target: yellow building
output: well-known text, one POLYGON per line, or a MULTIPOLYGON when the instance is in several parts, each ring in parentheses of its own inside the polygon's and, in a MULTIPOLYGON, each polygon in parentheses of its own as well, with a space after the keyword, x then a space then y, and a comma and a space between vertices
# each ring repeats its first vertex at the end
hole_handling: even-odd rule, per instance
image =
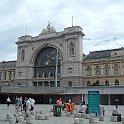
POLYGON ((94 86, 100 86, 98 85, 107 86, 113 86, 118 85, 123 86, 124 84, 124 48, 118 48, 120 49, 115 49, 99 51, 94 51, 89 53, 89 54, 85 56, 82 65, 83 63, 83 84, 89 86, 89 85, 94 86))

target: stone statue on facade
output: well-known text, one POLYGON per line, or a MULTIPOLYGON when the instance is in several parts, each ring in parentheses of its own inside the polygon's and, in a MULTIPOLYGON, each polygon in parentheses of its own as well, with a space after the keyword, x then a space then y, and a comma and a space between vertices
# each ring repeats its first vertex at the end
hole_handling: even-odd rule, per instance
POLYGON ((54 27, 50 25, 52 24, 48 22, 48 24, 46 28, 47 29, 43 29, 41 34, 45 34, 55 32, 57 31, 53 28, 54 27))

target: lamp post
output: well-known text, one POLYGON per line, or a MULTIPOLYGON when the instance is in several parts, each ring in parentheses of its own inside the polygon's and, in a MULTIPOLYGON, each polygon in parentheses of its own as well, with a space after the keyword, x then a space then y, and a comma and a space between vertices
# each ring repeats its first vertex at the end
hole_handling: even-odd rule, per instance
POLYGON ((57 85, 58 77, 57 79, 58 73, 58 48, 57 46, 57 51, 55 61, 55 87, 57 87, 57 85))
MULTIPOLYGON (((46 55, 48 57, 46 58, 53 59, 55 60, 55 74, 54 72, 55 76, 55 87, 57 87, 58 77, 58 57, 59 59, 58 52, 58 46, 56 50, 57 51, 51 52, 52 54, 52 56, 48 55, 50 54, 46 55)), ((49 62, 47 60, 46 65, 49 65, 49 62)))

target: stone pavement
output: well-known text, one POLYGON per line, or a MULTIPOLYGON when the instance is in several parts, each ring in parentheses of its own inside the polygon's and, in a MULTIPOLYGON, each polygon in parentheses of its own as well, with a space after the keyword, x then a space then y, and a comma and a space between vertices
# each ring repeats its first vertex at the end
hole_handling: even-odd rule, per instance
MULTIPOLYGON (((67 115, 63 110, 62 113, 61 117, 54 117, 52 112, 49 111, 52 109, 53 105, 47 105, 41 104, 39 105, 35 105, 35 111, 42 111, 43 113, 44 114, 48 116, 48 120, 35 120, 34 116, 33 115, 31 120, 32 124, 74 124, 74 115, 72 115, 69 117, 67 117, 67 115)), ((15 107, 14 105, 10 105, 9 109, 8 107, 7 109, 7 105, 3 104, 0 104, 0 124, 9 124, 9 121, 6 120, 6 116, 7 114, 14 115, 15 113, 15 107)), ((111 122, 110 119, 113 107, 115 106, 113 105, 109 106, 107 105, 103 107, 105 107, 105 114, 104 121, 102 122, 98 122, 97 120, 97 123, 102 124, 119 124, 122 122, 111 122)), ((123 118, 124 118, 124 106, 119 105, 119 113, 121 113, 123 118)), ((83 119, 83 122, 79 123, 82 124, 89 124, 89 119, 83 119)), ((77 107, 77 110, 79 110, 79 105, 75 106, 77 107)), ((98 121, 98 117, 94 117, 96 121, 97 119, 98 121)))

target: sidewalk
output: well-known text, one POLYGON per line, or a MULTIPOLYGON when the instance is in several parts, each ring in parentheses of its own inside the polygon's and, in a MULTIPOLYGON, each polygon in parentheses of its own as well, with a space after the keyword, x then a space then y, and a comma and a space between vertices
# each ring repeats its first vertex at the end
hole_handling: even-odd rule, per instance
MULTIPOLYGON (((31 118, 32 124, 41 124, 39 123, 44 124, 74 124, 74 115, 72 115, 69 117, 67 117, 65 112, 63 110, 62 113, 61 117, 54 117, 52 112, 49 111, 52 109, 53 105, 47 105, 41 104, 39 105, 35 105, 35 111, 42 111, 44 115, 45 114, 48 115, 48 120, 35 120, 34 116, 32 116, 32 120, 31 118)), ((9 124, 9 121, 4 121, 6 120, 6 116, 7 114, 14 115, 15 111, 15 107, 14 105, 10 105, 9 109, 8 107, 7 109, 7 105, 3 104, 0 104, 0 124, 9 124)), ((110 118, 112 111, 112 110, 114 106, 115 105, 110 105, 112 106, 104 106, 105 108, 105 112, 104 121, 102 122, 97 122, 100 124, 118 124, 122 122, 112 122, 111 123, 110 118)), ((124 119, 124 106, 119 105, 119 108, 118 109, 122 116, 124 119)), ((83 119, 83 123, 81 124, 87 124, 89 123, 89 119, 83 119)), ((98 117, 94 117, 96 121, 97 119, 98 121, 98 117)), ((78 110, 79 108, 79 106, 75 106, 77 107, 78 110)))

